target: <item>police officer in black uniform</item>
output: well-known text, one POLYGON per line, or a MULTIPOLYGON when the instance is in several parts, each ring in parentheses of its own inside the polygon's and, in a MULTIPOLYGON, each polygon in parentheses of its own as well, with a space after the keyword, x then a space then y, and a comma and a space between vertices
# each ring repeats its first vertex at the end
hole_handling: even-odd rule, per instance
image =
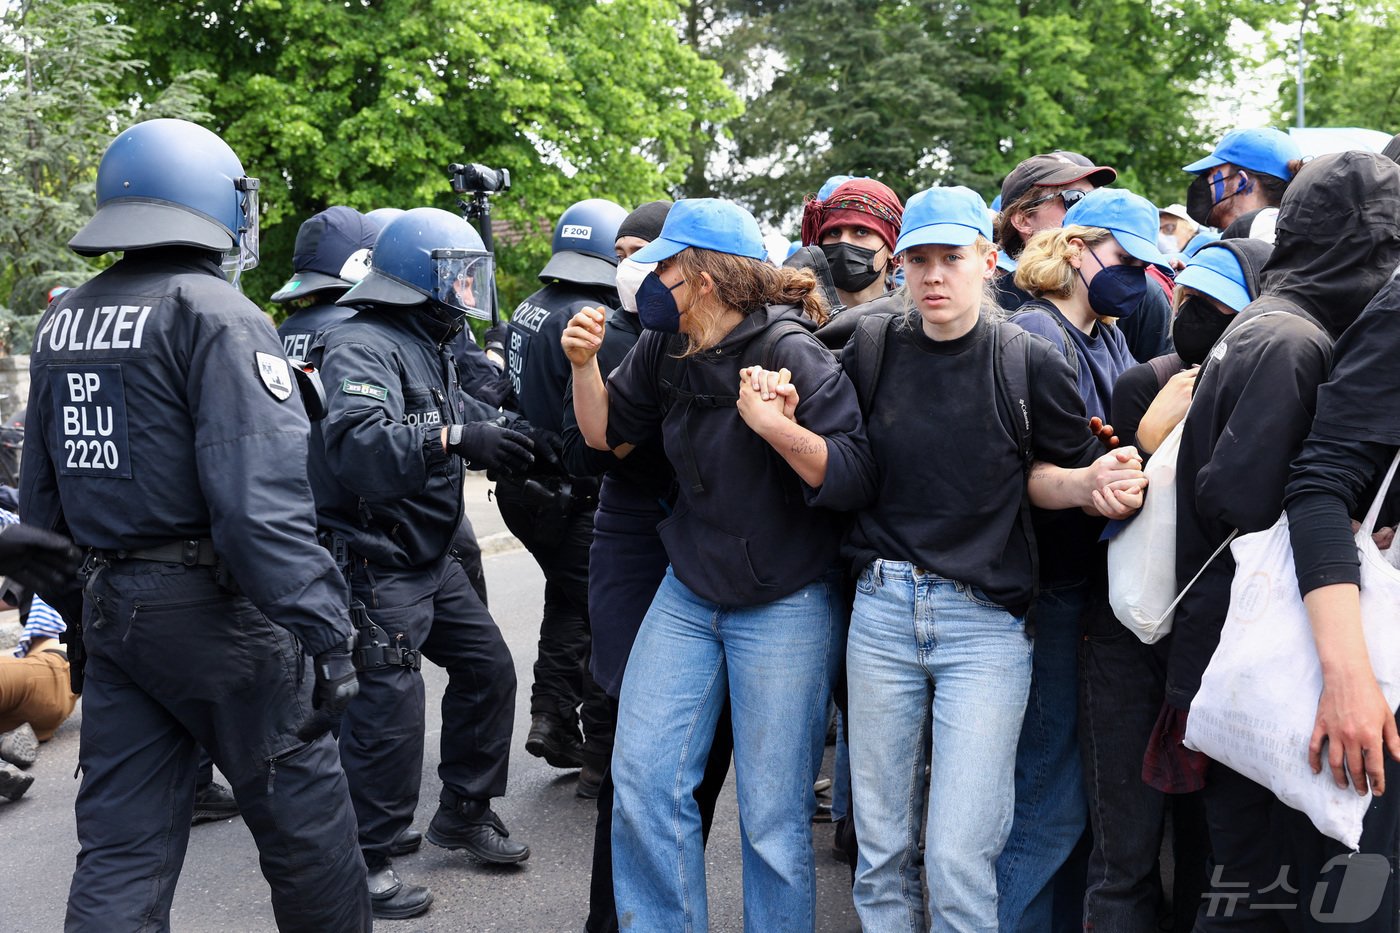
POLYGON ((311 348, 326 329, 353 316, 353 309, 335 304, 338 299, 368 272, 368 257, 380 230, 377 223, 350 207, 333 206, 312 216, 300 225, 294 246, 292 276, 269 300, 289 306, 291 312, 278 328, 286 356, 295 360, 307 360, 311 348))
POLYGON ((280 930, 369 930, 371 915, 347 783, 326 728, 355 692, 345 583, 315 537, 306 473, 286 466, 306 462, 308 420, 280 344, 262 312, 225 280, 220 264, 226 255, 239 272, 256 259, 257 189, 230 148, 208 130, 180 120, 153 120, 133 126, 112 141, 98 168, 96 214, 69 244, 85 256, 124 250, 121 260, 53 303, 39 323, 32 356, 29 433, 20 505, 27 522, 67 534, 88 551, 82 632, 87 668, 79 764, 83 777, 75 806, 80 849, 70 891, 66 927, 69 931, 165 928, 187 842, 199 745, 207 750, 229 781, 257 844, 280 930))
MULTIPOLYGON (((597 500, 597 477, 535 475, 529 478, 500 478, 495 491, 501 514, 510 531, 527 547, 545 575, 544 605, 531 698, 532 725, 526 741, 526 750, 560 769, 585 767, 589 785, 586 795, 595 796, 612 742, 610 705, 589 674, 588 557, 597 500), (585 742, 579 737, 580 705, 585 742)), ((586 307, 617 306, 615 238, 628 212, 610 200, 590 199, 574 204, 562 214, 554 232, 552 257, 538 276, 546 285, 515 308, 508 327, 507 370, 513 386, 516 408, 534 427, 558 434, 563 432, 563 398, 572 370, 560 346, 561 333, 574 314, 586 307)))
POLYGON ((463 481, 466 468, 523 469, 533 461, 530 438, 489 421, 499 413, 460 392, 451 344, 468 314, 489 315, 492 263, 475 231, 462 218, 434 208, 417 208, 389 222, 376 241, 369 274, 340 300, 360 312, 327 332, 323 349, 316 349, 328 397, 323 449, 312 454, 310 471, 323 536, 350 576, 353 596, 368 609, 356 652, 362 690, 346 713, 340 735, 342 760, 349 776, 376 917, 409 917, 425 911, 433 898, 425 887, 400 882, 390 857, 417 840, 405 839, 418 801, 424 737, 424 691, 419 653, 447 669, 450 678, 443 700, 439 806, 426 835, 428 841, 493 863, 514 864, 529 858, 529 848, 512 839, 489 804, 505 790, 516 682, 512 658, 495 624, 449 551, 463 510, 463 481))

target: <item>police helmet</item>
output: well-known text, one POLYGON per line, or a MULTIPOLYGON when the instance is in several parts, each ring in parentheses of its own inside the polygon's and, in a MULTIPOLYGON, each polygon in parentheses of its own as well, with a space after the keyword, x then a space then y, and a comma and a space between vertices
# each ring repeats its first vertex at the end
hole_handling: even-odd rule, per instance
POLYGON ((256 266, 258 246, 258 179, 247 176, 236 154, 218 135, 196 124, 178 119, 156 119, 136 124, 118 135, 107 148, 99 164, 96 183, 97 211, 92 218, 68 243, 80 255, 95 256, 106 252, 165 246, 192 246, 231 255, 230 263, 243 270, 256 266))
POLYGON ((355 209, 344 206, 334 206, 312 216, 300 226, 295 242, 293 257, 293 275, 270 299, 275 302, 287 302, 329 290, 349 288, 362 279, 368 270, 369 252, 379 234, 379 226, 355 209))
POLYGON ((584 285, 614 286, 617 262, 615 247, 618 230, 629 213, 618 204, 606 199, 588 199, 576 203, 564 211, 555 228, 552 244, 553 256, 539 274, 541 280, 547 282, 558 280, 584 285))
POLYGON ((381 230, 393 220, 405 213, 403 209, 391 207, 381 207, 369 211, 364 215, 368 218, 381 230))
POLYGON ((409 210, 391 221, 379 234, 372 251, 368 274, 336 302, 343 305, 375 304, 397 306, 415 306, 429 302, 476 319, 489 320, 494 299, 492 258, 476 230, 465 219, 444 210, 426 207, 409 210))

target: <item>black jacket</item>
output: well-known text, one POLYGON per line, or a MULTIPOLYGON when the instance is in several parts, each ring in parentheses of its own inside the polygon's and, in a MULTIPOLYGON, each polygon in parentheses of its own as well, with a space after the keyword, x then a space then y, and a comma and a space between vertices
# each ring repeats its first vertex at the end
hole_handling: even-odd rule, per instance
POLYGON ((320 525, 348 539, 351 550, 377 564, 400 568, 420 568, 431 564, 449 551, 463 508, 464 463, 443 450, 440 433, 445 426, 480 419, 470 416, 469 400, 458 388, 456 365, 449 342, 456 332, 419 309, 370 306, 326 334, 319 360, 329 408, 322 425, 323 449, 313 452, 310 471, 320 525))
MULTIPOLYGON (((1347 152, 1318 158, 1303 168, 1285 194, 1278 218, 1276 246, 1262 274, 1262 295, 1239 314, 1213 348, 1196 382, 1195 398, 1186 419, 1178 461, 1177 584, 1185 585, 1233 528, 1245 533, 1267 529, 1280 516, 1289 469, 1310 429, 1319 389, 1330 368, 1333 341, 1353 322, 1400 261, 1400 167, 1371 153, 1347 152)), ((1177 608, 1167 687, 1168 702, 1187 709, 1218 641, 1228 606, 1234 563, 1228 550, 1215 559, 1177 608)))
POLYGON ((347 289, 333 289, 319 294, 317 302, 294 312, 286 318, 278 328, 278 334, 283 344, 285 354, 290 358, 304 361, 308 359, 312 348, 327 329, 350 318, 355 313, 352 308, 335 304, 335 300, 343 294, 347 289))
POLYGON ((80 546, 108 550, 137 550, 185 539, 211 538, 217 554, 244 595, 273 621, 289 629, 312 655, 344 643, 351 633, 345 585, 326 551, 317 545, 306 468, 309 425, 283 350, 266 316, 224 279, 216 256, 195 249, 135 250, 49 307, 38 327, 33 352, 21 509, 25 522, 69 533, 80 546))
POLYGON ((560 344, 562 332, 574 314, 586 307, 612 307, 618 304, 615 290, 555 281, 531 295, 514 310, 509 325, 509 339, 507 347, 507 371, 515 394, 517 410, 531 425, 559 433, 563 431, 563 398, 572 370, 560 344))

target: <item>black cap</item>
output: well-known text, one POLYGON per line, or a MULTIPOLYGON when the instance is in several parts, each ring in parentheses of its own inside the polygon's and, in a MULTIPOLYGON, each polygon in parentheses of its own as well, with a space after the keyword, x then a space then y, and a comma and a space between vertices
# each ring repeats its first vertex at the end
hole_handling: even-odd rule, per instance
POLYGON ((642 204, 626 216, 618 228, 617 239, 627 236, 632 236, 650 242, 656 239, 660 234, 666 218, 672 205, 670 200, 658 200, 642 204))

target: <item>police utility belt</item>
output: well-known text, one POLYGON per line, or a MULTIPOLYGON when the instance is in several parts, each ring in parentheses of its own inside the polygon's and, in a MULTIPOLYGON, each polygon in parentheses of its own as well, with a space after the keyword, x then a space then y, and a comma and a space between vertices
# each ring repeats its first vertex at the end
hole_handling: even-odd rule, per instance
POLYGON ((219 563, 212 540, 206 539, 186 539, 146 548, 123 550, 110 550, 94 549, 90 552, 96 557, 105 561, 136 560, 153 562, 181 564, 187 567, 216 567, 219 563))

